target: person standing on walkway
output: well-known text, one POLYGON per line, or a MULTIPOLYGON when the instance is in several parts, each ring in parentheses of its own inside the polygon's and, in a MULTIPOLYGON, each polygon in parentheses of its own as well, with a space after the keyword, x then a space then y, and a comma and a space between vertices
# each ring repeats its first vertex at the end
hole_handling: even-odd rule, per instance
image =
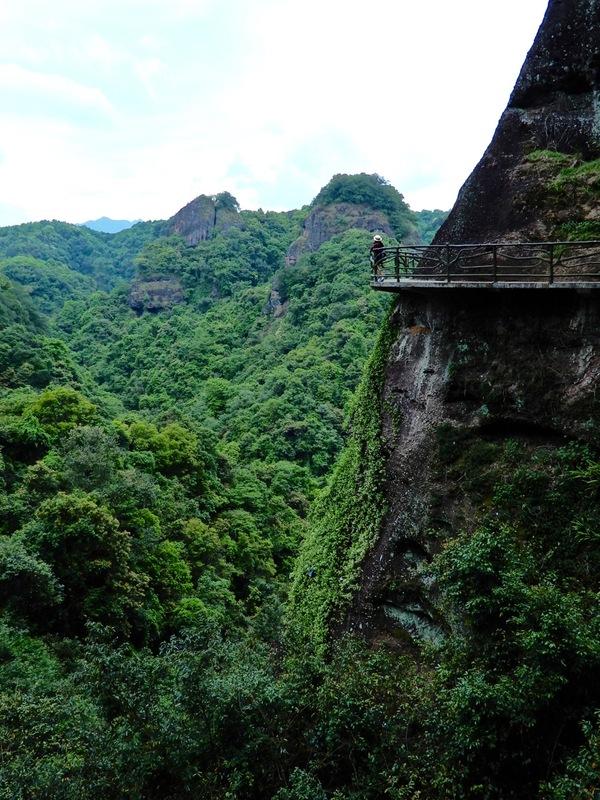
POLYGON ((374 277, 377 282, 383 281, 382 270, 382 265, 384 257, 384 244, 381 236, 377 234, 374 235, 372 244, 370 249, 371 263, 374 277))

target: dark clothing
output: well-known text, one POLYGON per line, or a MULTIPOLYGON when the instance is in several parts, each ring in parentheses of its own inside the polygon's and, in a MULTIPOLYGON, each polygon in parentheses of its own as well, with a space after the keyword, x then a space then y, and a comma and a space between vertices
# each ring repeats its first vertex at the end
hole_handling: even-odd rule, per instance
POLYGON ((373 265, 373 270, 376 271, 383 260, 384 256, 384 245, 383 241, 374 241, 371 246, 370 251, 371 256, 373 265))

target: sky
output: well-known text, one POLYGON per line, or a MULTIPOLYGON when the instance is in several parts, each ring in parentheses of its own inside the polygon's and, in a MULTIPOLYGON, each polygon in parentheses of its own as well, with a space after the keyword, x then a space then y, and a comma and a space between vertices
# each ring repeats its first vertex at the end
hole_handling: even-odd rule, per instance
POLYGON ((0 0, 0 226, 47 218, 78 223, 104 215, 120 219, 165 219, 198 195, 230 191, 243 208, 285 210, 307 205, 334 173, 377 172, 398 188, 412 208, 448 208, 489 142, 544 13, 546 0, 195 0, 0 0))

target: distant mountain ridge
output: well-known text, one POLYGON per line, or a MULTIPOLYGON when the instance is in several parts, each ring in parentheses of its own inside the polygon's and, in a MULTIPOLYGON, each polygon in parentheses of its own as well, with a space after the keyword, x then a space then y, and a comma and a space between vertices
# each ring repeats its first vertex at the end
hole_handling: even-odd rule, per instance
POLYGON ((107 233, 117 233, 123 230, 131 228, 131 227, 142 220, 137 219, 133 221, 127 220, 115 220, 105 216, 103 216, 95 220, 89 220, 81 224, 82 225, 95 231, 107 233))

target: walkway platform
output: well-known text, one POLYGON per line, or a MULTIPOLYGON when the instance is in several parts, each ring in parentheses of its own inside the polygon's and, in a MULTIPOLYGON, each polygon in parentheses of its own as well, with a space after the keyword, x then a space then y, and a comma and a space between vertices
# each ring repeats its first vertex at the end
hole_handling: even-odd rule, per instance
POLYGON ((494 290, 523 289, 573 289, 586 291, 600 288, 600 241, 572 241, 568 242, 516 242, 383 247, 371 255, 371 287, 377 291, 396 292, 404 290, 446 289, 490 289, 494 290))

